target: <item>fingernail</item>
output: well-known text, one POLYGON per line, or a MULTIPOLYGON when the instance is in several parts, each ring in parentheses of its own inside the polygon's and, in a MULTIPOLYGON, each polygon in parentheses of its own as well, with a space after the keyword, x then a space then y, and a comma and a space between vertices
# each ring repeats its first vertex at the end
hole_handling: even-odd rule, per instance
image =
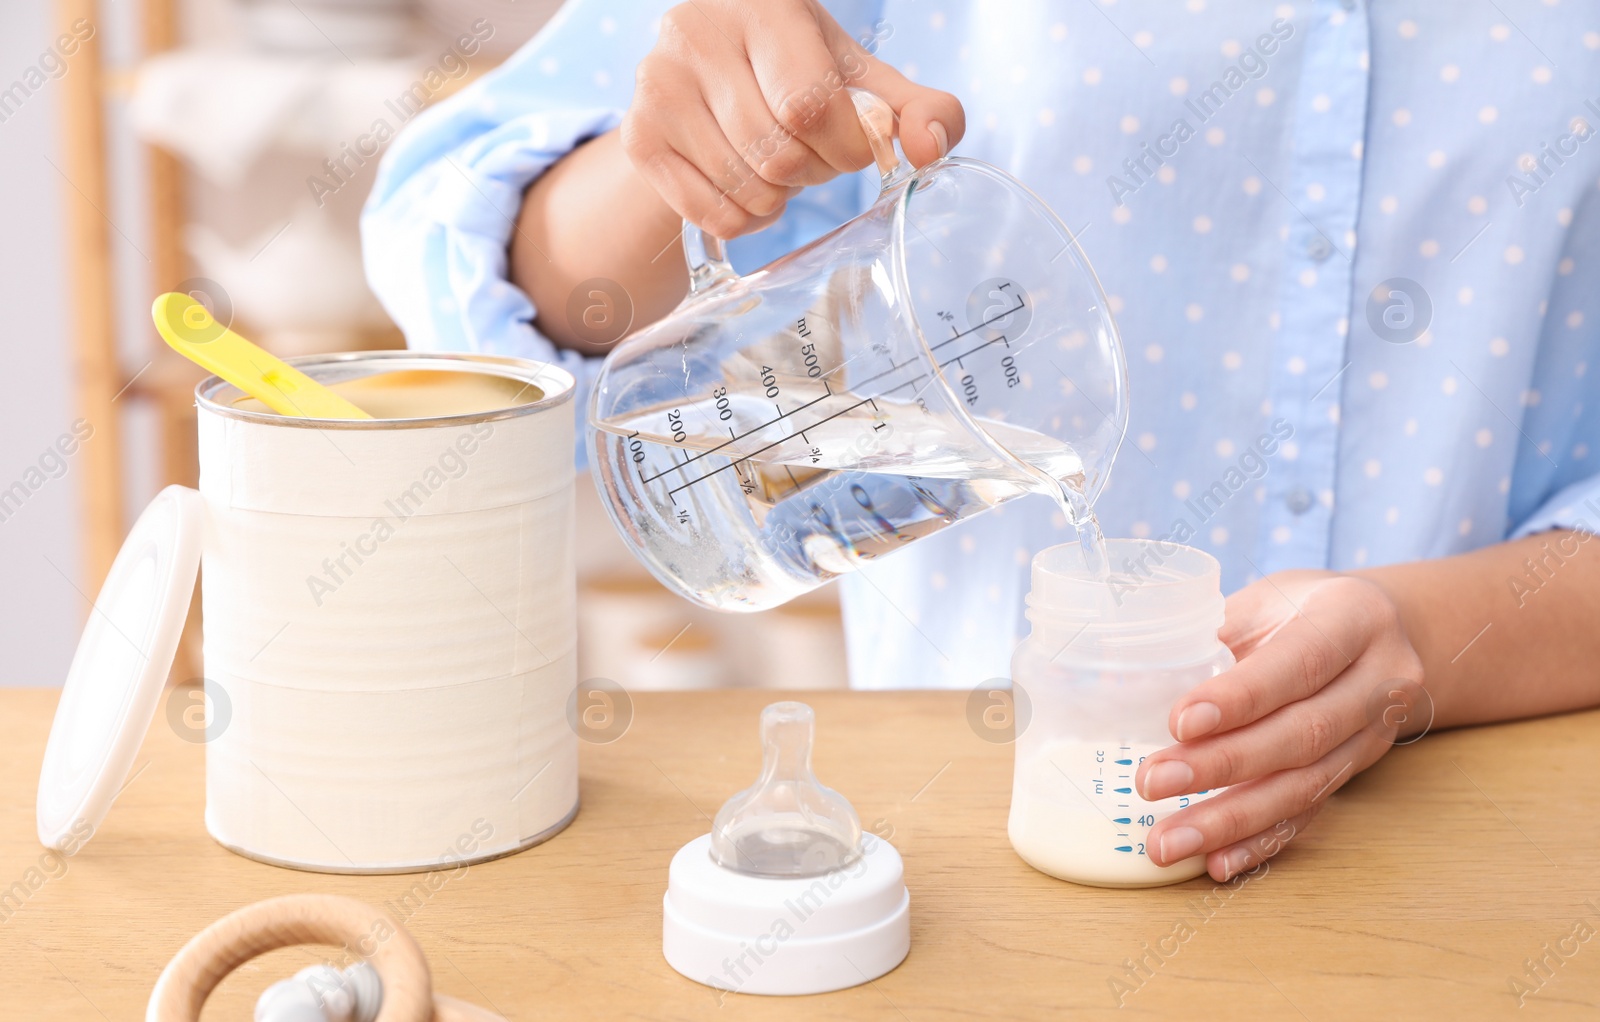
POLYGON ((1187 707, 1180 713, 1177 723, 1176 736, 1179 741, 1189 741, 1213 732, 1221 723, 1221 712, 1219 707, 1209 702, 1200 702, 1187 707))
POLYGON ((1141 796, 1148 801, 1153 801, 1183 792, 1194 781, 1194 772, 1188 764, 1180 760, 1168 760, 1157 763, 1149 768, 1140 787, 1141 796))
POLYGON ((941 122, 936 120, 930 122, 928 129, 935 142, 939 157, 943 157, 948 153, 949 147, 948 134, 941 122))
POLYGON ((1201 848, 1204 839, 1202 834, 1198 829, 1191 827, 1178 827, 1166 831, 1161 837, 1159 843, 1162 865, 1171 865, 1195 854, 1201 848))
POLYGON ((1229 879, 1250 865, 1250 852, 1245 849, 1236 849, 1224 855, 1223 862, 1224 880, 1229 879))

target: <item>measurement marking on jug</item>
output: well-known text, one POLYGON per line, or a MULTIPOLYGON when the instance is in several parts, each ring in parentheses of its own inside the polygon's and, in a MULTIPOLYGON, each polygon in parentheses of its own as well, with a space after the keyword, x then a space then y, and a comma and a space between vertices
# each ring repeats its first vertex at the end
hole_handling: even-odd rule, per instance
MULTIPOLYGON (((764 452, 791 439, 793 435, 789 435, 744 455, 728 464, 669 490, 669 495, 704 481, 730 468, 734 468, 764 452)), ((812 424, 809 428, 813 428, 871 402, 871 398, 864 398, 812 424)))
POLYGON ((929 378, 928 374, 923 373, 916 376, 911 379, 884 390, 883 395, 891 394, 907 387, 913 386, 922 380, 929 378))
MULTIPOLYGON (((1019 297, 1018 305, 984 321, 964 331, 957 332, 945 341, 929 346, 929 351, 935 351, 961 338, 1008 317, 1025 306, 1026 302, 1019 297)), ((854 382, 851 389, 858 390, 865 385, 889 375, 915 363, 919 359, 909 358, 903 362, 892 364, 888 369, 854 382)), ((936 364, 941 368, 977 352, 996 342, 991 340, 959 356, 936 364)), ((827 375, 831 375, 846 366, 847 362, 828 371, 827 375)), ((900 384, 884 393, 890 393, 908 384, 900 384)), ((997 339, 1009 346, 1009 341, 1003 336, 997 339)))
MULTIPOLYGON (((729 463, 667 489, 668 497, 677 508, 676 494, 733 467, 745 493, 752 493, 758 482, 754 470, 745 466, 755 458, 797 436, 809 447, 812 464, 821 462, 821 449, 811 444, 808 431, 868 404, 879 421, 872 427, 875 431, 887 427, 875 399, 935 378, 930 373, 919 373, 876 394, 867 396, 802 428, 738 457, 731 457, 729 463)), ((776 415, 741 432, 729 424, 730 439, 692 455, 652 475, 645 475, 641 466, 646 457, 637 430, 627 437, 633 460, 639 464, 640 483, 652 483, 707 456, 725 451, 728 447, 835 395, 824 378, 824 394, 785 412, 775 401, 776 415)), ((1026 300, 1017 295, 1017 304, 963 331, 954 329, 951 337, 928 348, 932 352, 1009 317, 1026 307, 1026 300)), ((963 365, 961 361, 998 342, 1009 348, 1009 338, 1003 334, 935 365, 941 369, 951 364, 963 365)), ((919 359, 909 358, 875 374, 852 383, 851 389, 859 392, 862 387, 915 364, 919 359)), ((817 362, 814 344, 804 344, 800 347, 810 376, 823 377, 843 367, 824 373, 817 362)), ((776 378, 772 368, 762 365, 760 379, 768 398, 777 396, 776 378)), ((726 387, 713 390, 720 419, 732 418, 732 408, 727 406, 726 387)), ((801 318, 797 331, 803 339, 809 335, 808 324, 801 318)), ((1016 375, 1013 360, 1006 368, 1008 387, 1016 375)), ((967 386, 967 403, 976 403, 975 386, 967 386)), ((677 520, 684 523, 688 512, 680 510, 677 520)), ((790 471, 790 479, 797 489, 801 486, 790 471)), ((940 318, 948 320, 953 317, 942 314, 940 318)), ((969 374, 963 383, 973 382, 969 374)))
POLYGON ((951 364, 956 364, 964 369, 964 365, 961 364, 963 359, 972 356, 987 347, 995 343, 1004 343, 1009 349, 1009 341, 1005 335, 1001 335, 971 349, 959 355, 938 364, 941 369, 951 364))
MULTIPOLYGON (((825 394, 753 427, 741 434, 735 434, 728 441, 689 457, 682 463, 649 477, 641 476, 641 480, 646 483, 654 481, 701 458, 717 452, 735 442, 759 431, 832 396, 831 390, 825 382, 825 394)), ((630 450, 635 452, 634 459, 636 463, 644 461, 642 443, 636 448, 630 442, 630 450)), ((629 436, 630 441, 639 435, 636 431, 629 436)))
MULTIPOLYGON (((807 375, 812 378, 820 378, 823 374, 818 357, 815 352, 815 343, 801 345, 800 351, 806 368, 807 375)), ((803 318, 800 321, 799 335, 803 338, 811 336, 803 318)))
MULTIPOLYGON (((669 498, 673 504, 676 511, 676 519, 679 524, 687 524, 690 519, 688 509, 680 507, 677 503, 675 496, 669 493, 669 498)), ((669 460, 672 461, 675 467, 680 466, 676 459, 675 452, 669 451, 668 454, 669 460)), ((639 472, 642 481, 644 478, 642 468, 639 472)))
MULTIPOLYGON (((915 358, 910 358, 905 361, 897 364, 891 364, 889 368, 873 375, 854 382, 851 389, 858 390, 866 384, 873 382, 900 370, 919 361, 915 358)), ((849 363, 848 361, 829 371, 829 375, 846 367, 849 363)), ((884 391, 887 393, 892 391, 884 391)))
MULTIPOLYGON (((966 330, 954 332, 951 337, 935 345, 930 345, 930 350, 937 350, 961 338, 1002 320, 1026 307, 1026 302, 1021 296, 1017 296, 1017 304, 995 316, 985 320, 966 330)), ((1002 290, 1009 284, 1000 286, 1002 290)), ((952 331, 954 327, 952 323, 952 331)))

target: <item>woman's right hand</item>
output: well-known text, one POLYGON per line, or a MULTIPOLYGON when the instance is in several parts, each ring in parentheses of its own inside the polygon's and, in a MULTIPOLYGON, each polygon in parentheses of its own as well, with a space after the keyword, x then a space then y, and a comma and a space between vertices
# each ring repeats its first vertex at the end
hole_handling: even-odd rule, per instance
POLYGON ((659 41, 638 67, 635 95, 620 129, 623 149, 639 174, 680 216, 723 240, 761 229, 780 216, 788 199, 801 188, 871 165, 873 157, 847 89, 862 88, 881 96, 898 114, 902 150, 919 167, 945 154, 964 134, 964 111, 954 95, 914 84, 851 38, 816 0, 693 0, 670 9, 662 19, 659 41))

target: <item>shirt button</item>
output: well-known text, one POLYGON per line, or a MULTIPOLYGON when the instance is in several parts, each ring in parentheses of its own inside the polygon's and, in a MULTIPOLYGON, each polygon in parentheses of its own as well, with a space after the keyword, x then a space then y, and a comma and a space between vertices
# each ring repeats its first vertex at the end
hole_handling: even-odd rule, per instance
POLYGON ((1313 497, 1307 489, 1299 485, 1290 489, 1285 496, 1285 503, 1289 511, 1296 516, 1301 515, 1310 509, 1313 504, 1313 497))
POLYGON ((1330 256, 1332 247, 1328 240, 1319 234, 1310 241, 1307 247, 1307 254, 1314 260, 1318 262, 1324 261, 1330 256))

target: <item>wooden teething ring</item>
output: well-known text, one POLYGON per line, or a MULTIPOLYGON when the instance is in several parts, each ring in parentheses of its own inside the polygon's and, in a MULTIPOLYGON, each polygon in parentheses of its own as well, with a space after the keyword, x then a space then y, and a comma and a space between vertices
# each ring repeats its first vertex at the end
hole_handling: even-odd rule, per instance
POLYGON ((360 948, 385 926, 392 933, 365 958, 382 979, 383 1001, 375 1022, 505 1022, 501 1017, 455 999, 432 994, 430 969, 418 944, 405 928, 376 908, 346 896, 303 894, 282 896, 246 906, 216 921, 187 942, 161 973, 148 1004, 146 1022, 200 1022, 202 1006, 221 980, 242 964, 269 951, 305 943, 360 948))

